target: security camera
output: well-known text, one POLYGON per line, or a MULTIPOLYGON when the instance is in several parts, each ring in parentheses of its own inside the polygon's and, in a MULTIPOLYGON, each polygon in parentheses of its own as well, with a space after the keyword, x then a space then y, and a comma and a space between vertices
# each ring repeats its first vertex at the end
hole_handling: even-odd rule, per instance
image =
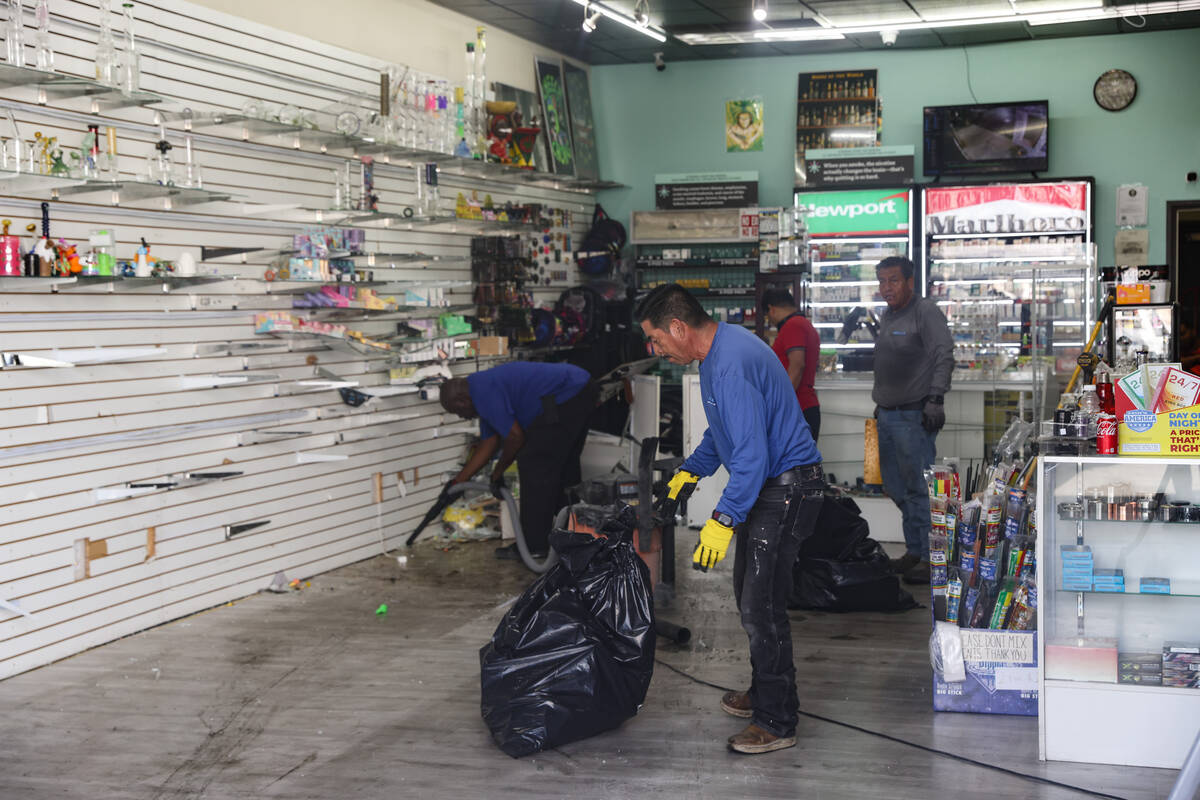
POLYGON ((656 70, 660 72, 666 70, 666 64, 663 52, 656 52, 654 55, 654 63, 656 70))
POLYGON ((885 47, 892 47, 896 43, 898 35, 898 31, 890 29, 888 30, 884 30, 880 32, 881 39, 885 47))

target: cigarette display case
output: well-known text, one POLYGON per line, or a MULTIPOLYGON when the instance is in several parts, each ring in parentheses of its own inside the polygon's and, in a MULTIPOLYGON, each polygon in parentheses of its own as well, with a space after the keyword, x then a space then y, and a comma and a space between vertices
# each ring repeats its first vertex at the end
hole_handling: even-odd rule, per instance
POLYGON ((1200 460, 1192 458, 1060 457, 1043 457, 1039 463, 1038 541, 1039 715, 1040 755, 1044 759, 1179 769, 1200 727, 1200 460))

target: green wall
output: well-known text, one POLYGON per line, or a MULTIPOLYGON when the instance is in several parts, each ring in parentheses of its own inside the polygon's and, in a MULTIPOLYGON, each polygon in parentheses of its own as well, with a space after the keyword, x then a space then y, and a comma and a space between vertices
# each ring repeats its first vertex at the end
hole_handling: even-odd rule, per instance
POLYGON ((1200 182, 1186 183, 1185 173, 1200 170, 1200 29, 996 44, 934 50, 886 50, 806 56, 670 63, 661 74, 650 64, 592 67, 591 80, 603 177, 632 187, 600 193, 606 211, 627 224, 630 211, 652 209, 654 173, 756 170, 760 177, 760 202, 766 206, 791 203, 798 72, 878 68, 884 145, 912 144, 917 150, 916 173, 920 182, 921 115, 923 106, 1049 98, 1051 113, 1049 177, 1096 177, 1096 221, 1101 264, 1112 262, 1116 186, 1140 181, 1149 187, 1151 263, 1165 263, 1165 203, 1169 200, 1200 200, 1200 182), (765 150, 755 153, 725 153, 723 134, 723 101, 755 95, 765 99, 765 150), (1098 108, 1091 96, 1094 80, 1108 68, 1125 68, 1138 79, 1138 97, 1128 109, 1114 114, 1098 108))

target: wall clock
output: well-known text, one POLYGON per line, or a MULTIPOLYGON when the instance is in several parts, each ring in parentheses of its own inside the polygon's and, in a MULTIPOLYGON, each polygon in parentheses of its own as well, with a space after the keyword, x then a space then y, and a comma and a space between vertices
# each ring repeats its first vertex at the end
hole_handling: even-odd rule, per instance
POLYGON ((1093 88, 1093 95, 1096 102, 1101 108, 1110 111, 1121 111, 1130 105, 1136 97, 1137 89, 1137 82, 1131 73, 1121 69, 1112 69, 1103 73, 1096 81, 1093 88))

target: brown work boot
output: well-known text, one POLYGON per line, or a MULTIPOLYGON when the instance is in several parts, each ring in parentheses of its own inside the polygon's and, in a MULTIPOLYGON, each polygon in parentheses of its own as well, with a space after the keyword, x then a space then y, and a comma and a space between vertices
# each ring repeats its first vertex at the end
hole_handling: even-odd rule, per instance
POLYGON ((741 732, 729 738, 728 743, 729 749, 738 752, 749 754, 755 754, 764 753, 796 746, 796 736, 784 737, 778 737, 752 723, 741 732))
POLYGON ((750 718, 754 715, 748 692, 731 691, 724 694, 721 700, 720 705, 721 709, 727 713, 736 717, 743 718, 750 718))
POLYGON ((907 552, 899 558, 889 560, 889 567, 891 572, 897 574, 902 574, 907 572, 918 564, 921 560, 919 556, 907 552))
POLYGON ((903 574, 902 579, 905 584, 914 585, 929 585, 931 577, 930 570, 930 565, 928 561, 918 561, 917 564, 903 574))

